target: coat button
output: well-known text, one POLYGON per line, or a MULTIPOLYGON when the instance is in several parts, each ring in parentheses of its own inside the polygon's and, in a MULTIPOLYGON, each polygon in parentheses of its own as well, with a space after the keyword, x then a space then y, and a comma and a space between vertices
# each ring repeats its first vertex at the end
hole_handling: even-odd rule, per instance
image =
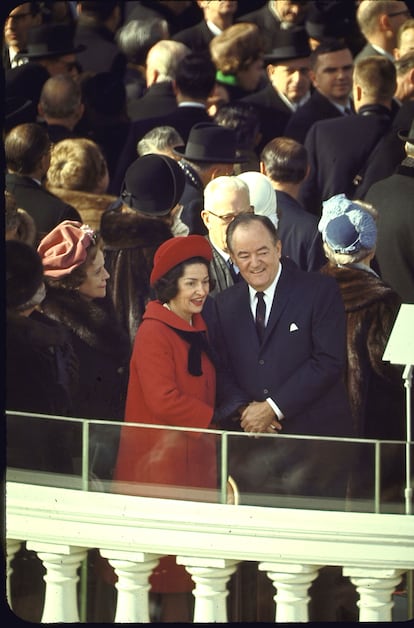
POLYGON ((268 394, 269 393, 268 389, 265 388, 263 392, 265 393, 263 394, 268 394))
POLYGON ((262 359, 260 360, 259 361, 259 365, 264 365, 265 361, 262 359))

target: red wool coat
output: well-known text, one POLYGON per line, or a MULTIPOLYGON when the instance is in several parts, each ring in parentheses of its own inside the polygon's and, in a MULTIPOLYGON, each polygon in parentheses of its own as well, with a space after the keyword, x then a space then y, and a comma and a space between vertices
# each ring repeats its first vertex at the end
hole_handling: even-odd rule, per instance
MULTIPOLYGON (((131 361, 125 416, 126 422, 197 428, 208 428, 213 415, 215 398, 215 369, 207 355, 203 351, 201 360, 202 376, 193 376, 188 371, 189 344, 175 332, 173 328, 186 332, 206 331, 206 325, 200 315, 194 315, 192 326, 154 300, 149 303, 136 336, 131 361)), ((123 426, 115 474, 115 490, 134 494, 178 498, 183 494, 174 487, 184 488, 184 499, 198 499, 216 499, 217 479, 216 435, 190 432, 123 426)), ((182 567, 177 567, 172 556, 161 560, 151 579, 153 590, 159 592, 173 592, 192 590, 192 581, 182 567)))

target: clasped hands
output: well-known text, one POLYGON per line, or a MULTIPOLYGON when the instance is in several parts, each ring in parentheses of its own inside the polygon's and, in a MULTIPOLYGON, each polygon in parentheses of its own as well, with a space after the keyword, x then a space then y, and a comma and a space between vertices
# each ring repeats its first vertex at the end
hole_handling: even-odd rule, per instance
POLYGON ((245 406, 243 406, 239 409, 240 417, 240 423, 243 430, 250 433, 276 433, 282 429, 282 425, 276 416, 273 410, 267 401, 258 402, 254 401, 245 406))

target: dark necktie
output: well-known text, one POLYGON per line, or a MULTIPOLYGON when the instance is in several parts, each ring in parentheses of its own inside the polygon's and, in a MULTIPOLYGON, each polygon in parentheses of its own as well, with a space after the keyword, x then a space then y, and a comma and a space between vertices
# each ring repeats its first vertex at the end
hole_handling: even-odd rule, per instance
POLYGON ((349 116, 347 115, 352 115, 352 111, 349 107, 345 107, 344 111, 344 115, 349 116))
POLYGON ((229 257, 228 264, 231 276, 234 282, 237 283, 239 278, 239 274, 240 273, 236 272, 234 265, 231 260, 229 257))
POLYGON ((259 339, 261 342, 263 339, 265 329, 266 309, 266 305, 264 299, 264 292, 256 292, 257 299, 256 316, 256 327, 259 339))

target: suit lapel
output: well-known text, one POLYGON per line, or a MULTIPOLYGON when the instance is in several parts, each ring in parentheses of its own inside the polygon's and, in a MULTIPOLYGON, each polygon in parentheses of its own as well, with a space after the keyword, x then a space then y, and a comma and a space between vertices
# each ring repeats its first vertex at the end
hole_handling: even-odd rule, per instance
POLYGON ((283 268, 276 289, 270 314, 267 326, 266 327, 263 342, 265 344, 272 333, 289 301, 294 281, 294 276, 285 268, 283 268))

